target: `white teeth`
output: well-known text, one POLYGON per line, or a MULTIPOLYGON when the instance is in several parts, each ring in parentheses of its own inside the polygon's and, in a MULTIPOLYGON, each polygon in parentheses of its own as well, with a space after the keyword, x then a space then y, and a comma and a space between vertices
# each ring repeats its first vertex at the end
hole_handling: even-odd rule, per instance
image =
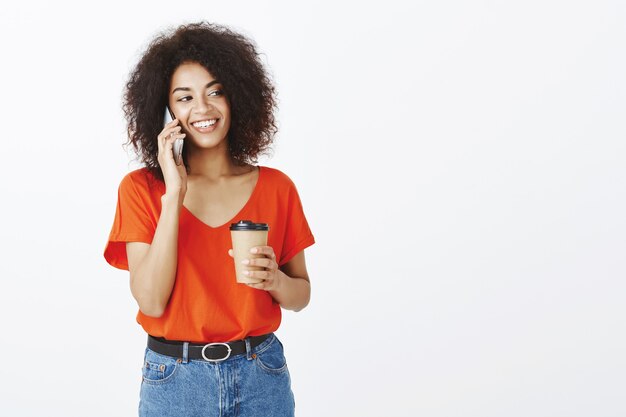
POLYGON ((217 119, 209 119, 211 120, 206 120, 198 122, 193 123, 193 126, 200 128, 205 128, 209 127, 213 125, 217 122, 217 119))

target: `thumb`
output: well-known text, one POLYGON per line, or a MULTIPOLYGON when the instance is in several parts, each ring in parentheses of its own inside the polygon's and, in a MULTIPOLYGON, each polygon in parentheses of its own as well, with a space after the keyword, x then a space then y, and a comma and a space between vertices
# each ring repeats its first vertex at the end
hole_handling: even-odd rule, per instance
POLYGON ((229 256, 233 257, 233 253, 232 249, 229 249, 228 252, 229 256))

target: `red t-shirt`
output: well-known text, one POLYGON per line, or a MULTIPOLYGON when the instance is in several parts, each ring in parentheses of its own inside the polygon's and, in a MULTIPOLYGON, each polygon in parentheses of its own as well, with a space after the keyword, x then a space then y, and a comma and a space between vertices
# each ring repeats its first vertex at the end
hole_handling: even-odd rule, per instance
MULTIPOLYGON (((268 292, 236 283, 234 261, 228 254, 228 249, 232 248, 229 225, 243 219, 269 224, 268 243, 274 250, 279 266, 283 265, 299 252, 316 243, 308 225, 296 187, 287 175, 274 168, 259 166, 258 180, 248 202, 232 220, 214 229, 202 222, 183 206, 180 213, 178 243, 178 257, 176 277, 172 293, 163 315, 159 318, 149 317, 138 311, 137 321, 147 333, 168 339, 202 343, 229 341, 272 332, 278 329, 281 319, 281 309, 268 292)), ((104 253, 105 260, 116 268, 128 270, 126 242, 143 242, 151 244, 161 211, 161 197, 165 192, 165 184, 154 177, 146 167, 131 172, 122 179, 118 193, 118 201, 113 225, 104 253)))

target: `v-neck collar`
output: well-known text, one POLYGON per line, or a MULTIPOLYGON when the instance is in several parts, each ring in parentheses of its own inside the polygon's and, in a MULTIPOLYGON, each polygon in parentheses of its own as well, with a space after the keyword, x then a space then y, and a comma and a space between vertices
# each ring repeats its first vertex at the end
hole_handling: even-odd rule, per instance
POLYGON ((257 180, 253 190, 250 196, 244 205, 230 220, 223 224, 219 226, 215 227, 208 225, 201 220, 197 217, 182 203, 182 211, 186 212, 189 216, 202 225, 207 228, 211 230, 218 230, 223 228, 227 226, 229 227, 231 223, 234 223, 239 220, 243 220, 242 216, 246 212, 248 208, 252 203, 259 191, 260 185, 262 179, 263 173, 263 169, 259 164, 258 169, 259 170, 257 180))

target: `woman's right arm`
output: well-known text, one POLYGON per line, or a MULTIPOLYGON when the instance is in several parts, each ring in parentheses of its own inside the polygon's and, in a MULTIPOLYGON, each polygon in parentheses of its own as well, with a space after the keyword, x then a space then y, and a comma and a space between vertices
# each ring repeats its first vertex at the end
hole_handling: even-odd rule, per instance
POLYGON ((163 314, 174 285, 177 266, 177 254, 180 207, 177 196, 169 196, 165 193, 162 197, 162 208, 161 213, 152 243, 148 244, 140 242, 127 242, 126 247, 130 277, 131 293, 137 302, 142 313, 148 316, 159 317, 163 314))
POLYGON ((161 197, 162 206, 160 215, 153 239, 151 244, 139 242, 127 242, 126 248, 130 278, 131 293, 137 302, 142 313, 148 316, 160 317, 164 312, 170 297, 176 277, 179 222, 180 213, 187 187, 187 174, 184 164, 176 165, 173 158, 172 147, 174 139, 186 136, 177 125, 179 120, 175 119, 166 126, 158 137, 159 154, 158 158, 163 174, 167 192, 161 197))

